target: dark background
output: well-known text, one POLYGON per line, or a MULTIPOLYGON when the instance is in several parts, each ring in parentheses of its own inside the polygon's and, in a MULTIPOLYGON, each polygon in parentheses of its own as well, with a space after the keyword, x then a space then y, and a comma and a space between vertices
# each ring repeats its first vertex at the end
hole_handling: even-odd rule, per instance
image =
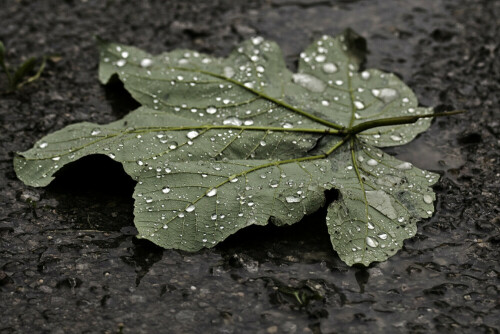
MULTIPOLYGON (((370 0, 348 1, 321 0, 105 1, 5 1, 0 4, 0 38, 6 44, 8 62, 15 65, 31 56, 60 55, 49 62, 41 78, 15 94, 0 94, 0 333, 438 333, 499 333, 500 324, 499 295, 500 191, 499 32, 500 2, 492 0, 370 0), (438 111, 466 109, 468 113, 435 121, 430 130, 408 145, 389 150, 398 157, 443 175, 435 189, 438 199, 435 217, 420 223, 417 236, 405 242, 404 249, 386 262, 363 268, 348 268, 331 249, 322 211, 289 228, 253 227, 243 230, 213 249, 191 254, 173 250, 163 250, 146 241, 134 239, 131 193, 134 185, 119 166, 106 159, 86 159, 64 170, 50 187, 39 189, 27 187, 15 177, 12 165, 13 152, 29 149, 40 137, 72 123, 84 121, 107 123, 122 117, 137 106, 118 83, 104 88, 97 80, 98 55, 93 36, 140 47, 154 54, 183 47, 224 57, 239 42, 256 34, 279 42, 290 68, 295 69, 299 53, 317 36, 339 33, 349 26, 367 39, 369 52, 366 66, 397 73, 416 93, 422 105, 435 107, 438 111)), ((0 75, 0 91, 6 88, 5 76, 0 75)))

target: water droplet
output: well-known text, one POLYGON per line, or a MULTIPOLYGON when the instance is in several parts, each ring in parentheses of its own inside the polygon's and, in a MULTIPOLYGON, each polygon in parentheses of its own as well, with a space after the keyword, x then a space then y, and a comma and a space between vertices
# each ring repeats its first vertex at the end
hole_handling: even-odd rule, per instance
POLYGON ((145 199, 146 203, 152 203, 153 201, 153 199, 151 198, 147 198, 145 199))
POLYGON ((364 71, 361 73, 361 77, 366 80, 370 78, 370 73, 368 71, 364 71))
POLYGON ((423 197, 423 201, 428 204, 434 203, 433 202, 433 198, 429 195, 425 194, 423 197))
POLYGON ((398 94, 398 93, 395 89, 391 88, 385 88, 381 89, 378 96, 377 97, 386 103, 388 103, 392 101, 397 98, 398 94))
POLYGON ((285 198, 287 203, 297 203, 301 201, 301 198, 298 197, 288 196, 285 198))
POLYGON ((374 191, 365 191, 366 198, 369 204, 381 213, 391 219, 397 219, 397 214, 395 209, 393 206, 392 201, 389 195, 385 192, 381 190, 374 191))
POLYGON ((360 110, 365 108, 365 105, 360 101, 354 101, 354 106, 355 104, 356 109, 360 110))
POLYGON ((270 183, 270 187, 273 188, 277 188, 279 184, 280 183, 276 180, 271 180, 270 183))
POLYGON ((176 149, 178 144, 177 142, 171 142, 169 146, 169 149, 172 150, 176 149))
POLYGON ((190 139, 192 139, 196 138, 199 134, 198 132, 193 130, 194 131, 191 131, 187 133, 187 137, 190 139))
POLYGON ((179 218, 182 218, 186 215, 182 212, 180 212, 178 215, 179 218))
POLYGON ((326 60, 326 56, 324 55, 317 55, 315 58, 316 61, 319 62, 324 62, 326 60))
POLYGON ((47 147, 48 145, 48 143, 47 142, 43 142, 39 144, 39 147, 42 148, 42 149, 47 147))
POLYGON ((261 44, 264 41, 263 37, 259 36, 252 38, 252 44, 257 45, 261 44))
POLYGON ((218 110, 214 107, 208 107, 206 110, 207 113, 210 114, 215 114, 217 111, 218 110))
POLYGON ((341 84, 342 86, 343 82, 342 80, 337 80, 336 79, 335 84, 340 86, 341 84))
POLYGON ((102 132, 101 131, 100 129, 94 129, 91 131, 91 135, 94 136, 98 135, 102 132))
POLYGON ((366 237, 366 244, 371 247, 374 248, 378 246, 378 241, 377 241, 374 239, 370 237, 366 237))
POLYGON ((121 59, 117 61, 116 64, 118 67, 122 67, 126 64, 126 60, 122 59, 121 59))
POLYGON ((367 223, 367 228, 372 230, 373 229, 375 228, 373 224, 370 222, 367 223))
POLYGON ((189 213, 189 212, 193 212, 195 210, 195 206, 194 205, 190 205, 184 210, 189 213))
POLYGON ((266 142, 262 140, 262 142, 261 140, 259 144, 261 145, 259 146, 265 146, 268 144, 266 142))
POLYGON ((253 202, 249 202, 247 205, 250 207, 254 206, 254 203, 253 202))
POLYGON ((259 66, 256 67, 256 71, 260 73, 263 73, 265 71, 264 67, 259 65, 259 66))
POLYGON ((206 195, 208 197, 212 197, 216 195, 217 193, 217 189, 215 188, 211 189, 206 195))
POLYGON ((408 170, 412 168, 412 164, 408 162, 405 162, 401 163, 402 164, 396 166, 397 169, 406 170, 408 170))
POLYGON ((53 161, 57 161, 60 160, 60 157, 53 157, 52 159, 53 161))
POLYGON ((372 89, 371 91, 373 96, 378 97, 379 97, 380 93, 380 90, 378 89, 372 89))
POLYGON ((139 160, 138 159, 137 164, 140 166, 144 165, 143 161, 139 160))
POLYGON ((403 139, 399 136, 395 135, 392 135, 390 136, 391 140, 396 141, 400 141, 403 139))
POLYGON ((228 66, 226 66, 225 68, 224 66, 223 72, 224 76, 228 78, 230 78, 234 76, 235 72, 233 68, 228 66))
POLYGON ((163 229, 168 229, 168 225, 166 223, 164 226, 163 224, 163 229))
POLYGON ((405 98, 402 99, 403 104, 404 103, 408 103, 409 101, 409 99, 405 97, 405 98))
POLYGON ((123 51, 121 54, 122 58, 128 58, 129 54, 127 51, 123 51))
POLYGON ((329 106, 329 102, 326 100, 324 100, 321 102, 323 106, 329 106))
POLYGON ((241 126, 243 122, 239 119, 236 117, 230 117, 226 119, 223 122, 224 125, 228 125, 241 126))
POLYGON ((338 69, 336 65, 332 63, 325 63, 322 68, 324 72, 329 74, 337 72, 338 69))
POLYGON ((148 58, 143 58, 145 59, 142 59, 140 63, 141 67, 145 68, 151 66, 152 64, 152 60, 148 58))
POLYGON ((293 125, 289 123, 284 123, 283 126, 283 128, 293 128, 293 125))
POLYGON ((386 233, 382 233, 378 235, 379 238, 383 240, 386 240, 388 236, 386 233))
POLYGON ((211 220, 216 220, 217 218, 217 213, 216 215, 215 213, 211 215, 211 220))
POLYGON ((370 166, 374 166, 378 165, 378 162, 374 159, 369 159, 367 162, 368 165, 370 166))
POLYGON ((313 76, 308 74, 300 73, 295 73, 297 74, 293 74, 293 82, 313 92, 323 92, 326 87, 324 82, 313 76))
POLYGON ((169 193, 171 189, 167 187, 163 187, 165 188, 162 188, 162 192, 165 194, 169 193))

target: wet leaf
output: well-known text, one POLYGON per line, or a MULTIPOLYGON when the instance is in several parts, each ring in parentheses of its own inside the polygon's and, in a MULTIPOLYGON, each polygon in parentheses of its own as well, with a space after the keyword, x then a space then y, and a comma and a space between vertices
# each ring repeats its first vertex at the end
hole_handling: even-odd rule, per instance
POLYGON ((14 160, 17 176, 28 185, 45 186, 51 182, 56 172, 65 165, 87 155, 103 154, 123 164, 126 172, 137 181, 135 192, 135 223, 140 235, 164 247, 193 251, 206 247, 212 247, 240 229, 250 225, 292 224, 324 205, 326 190, 337 189, 340 193, 339 200, 329 204, 327 223, 333 247, 347 264, 369 264, 374 261, 383 261, 400 249, 405 239, 415 235, 415 222, 432 214, 434 195, 430 187, 439 177, 388 155, 377 148, 407 143, 430 125, 430 118, 413 119, 414 124, 387 125, 386 120, 402 116, 430 114, 433 110, 418 107, 416 96, 396 76, 376 70, 359 71, 361 56, 352 46, 359 37, 350 32, 337 37, 322 37, 302 53, 298 73, 292 73, 286 68, 279 48, 276 44, 257 37, 243 43, 226 58, 221 59, 189 50, 178 50, 154 56, 130 46, 100 42, 101 60, 99 78, 105 84, 115 75, 142 106, 121 120, 105 125, 78 123, 44 137, 31 149, 18 155, 14 160))

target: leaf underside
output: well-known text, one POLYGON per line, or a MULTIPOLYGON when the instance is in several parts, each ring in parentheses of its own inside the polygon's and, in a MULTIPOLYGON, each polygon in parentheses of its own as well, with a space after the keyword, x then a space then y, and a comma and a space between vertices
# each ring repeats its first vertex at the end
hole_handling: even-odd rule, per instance
POLYGON ((438 180, 438 176, 391 157, 378 148, 404 144, 429 127, 431 119, 420 119, 415 124, 378 127, 350 136, 338 132, 365 122, 383 118, 431 113, 431 109, 418 107, 418 101, 410 89, 394 75, 373 69, 359 72, 360 60, 349 46, 349 34, 332 37, 325 36, 316 41, 301 54, 298 72, 293 74, 286 68, 280 49, 276 44, 257 37, 243 43, 226 58, 221 59, 189 50, 178 50, 154 56, 133 47, 103 42, 99 43, 101 58, 99 78, 105 84, 115 75, 142 106, 119 121, 104 125, 89 123, 74 124, 42 138, 32 149, 18 154, 14 161, 16 173, 21 180, 32 186, 45 186, 53 180, 55 173, 65 165, 87 155, 102 154, 122 163, 126 172, 137 181, 135 192, 135 223, 140 235, 163 247, 194 251, 215 245, 240 229, 250 225, 265 225, 270 221, 277 225, 292 224, 325 205, 325 190, 336 189, 340 192, 339 200, 329 204, 326 222, 333 247, 347 265, 362 264, 385 260, 401 248, 404 240, 415 235, 417 220, 433 215, 435 195, 430 187, 438 180))

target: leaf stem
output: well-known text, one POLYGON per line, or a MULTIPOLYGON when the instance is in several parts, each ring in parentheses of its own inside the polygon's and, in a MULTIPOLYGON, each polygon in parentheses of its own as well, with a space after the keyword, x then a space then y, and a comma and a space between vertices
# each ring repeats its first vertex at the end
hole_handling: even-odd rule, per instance
POLYGON ((419 119, 424 118, 441 117, 454 115, 459 114, 467 112, 463 110, 457 110, 455 111, 445 112, 439 113, 418 115, 387 118, 378 119, 365 122, 361 123, 350 128, 344 128, 339 131, 339 134, 346 134, 355 135, 366 130, 378 127, 394 125, 409 124, 417 122, 419 119))
POLYGON ((342 130, 343 126, 323 119, 319 117, 304 111, 289 104, 267 95, 260 91, 246 86, 240 82, 216 73, 211 72, 198 69, 172 67, 170 68, 180 70, 182 71, 195 72, 207 75, 223 80, 230 82, 251 92, 256 95, 274 103, 292 111, 296 113, 306 117, 316 122, 327 126, 336 129, 342 130))
POLYGON ((248 131, 265 131, 288 132, 314 133, 325 134, 339 134, 340 130, 333 129, 329 128, 318 129, 306 128, 288 128, 278 127, 256 126, 249 126, 227 125, 201 125, 197 126, 195 125, 193 126, 165 127, 146 127, 136 128, 127 132, 128 133, 140 133, 156 131, 174 131, 197 130, 203 130, 226 129, 230 129, 248 131))

